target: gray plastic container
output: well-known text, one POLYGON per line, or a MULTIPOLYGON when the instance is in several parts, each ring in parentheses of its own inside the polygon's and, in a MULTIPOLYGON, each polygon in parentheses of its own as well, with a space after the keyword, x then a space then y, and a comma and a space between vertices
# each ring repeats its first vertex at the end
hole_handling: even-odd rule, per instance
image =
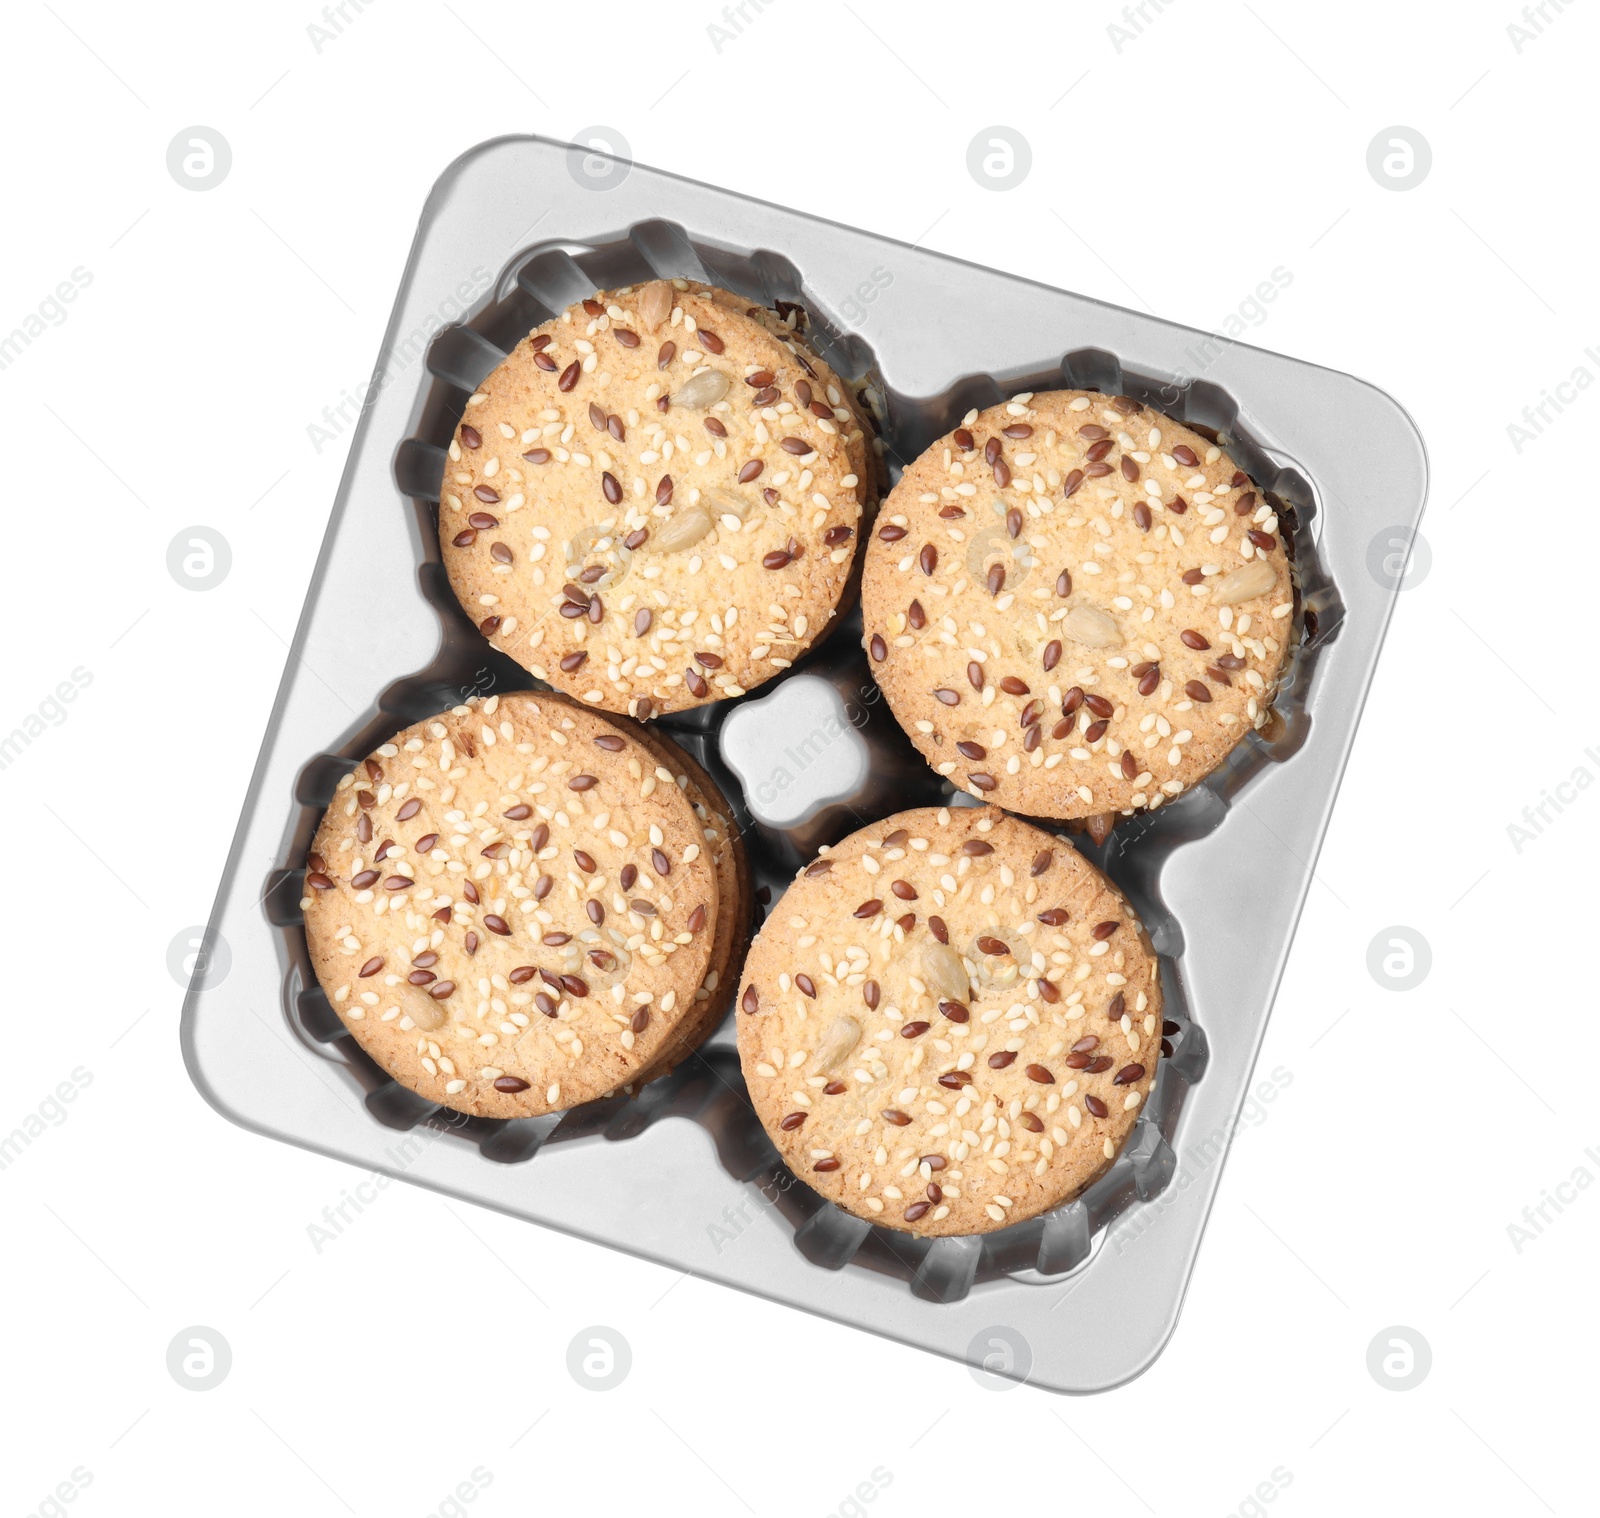
MULTIPOLYGON (((232 959, 203 954, 183 1009, 182 1046, 195 1085, 225 1117, 261 1133, 1057 1391, 1090 1393, 1126 1381, 1151 1364, 1172 1332, 1424 502, 1427 464, 1420 435, 1394 400, 1352 377, 564 144, 514 137, 476 147, 443 174, 423 214, 208 928, 232 959), (434 524, 444 450, 467 395, 529 327, 594 289, 654 276, 709 278, 761 302, 803 301, 823 356, 882 399, 884 451, 892 466, 911 458, 967 411, 1021 391, 1073 386, 1134 395, 1192 426, 1214 430, 1280 507, 1296 561, 1298 644, 1274 721, 1204 784, 1154 814, 1121 820, 1104 847, 1073 839, 1131 895, 1161 954, 1173 1046, 1132 1138, 1112 1170, 1075 1203, 983 1238, 924 1241, 842 1214, 784 1169, 744 1096, 730 1016, 697 1059, 641 1092, 539 1120, 491 1123, 435 1108, 391 1081, 346 1036, 311 974, 299 909, 304 854, 338 775, 401 727, 477 693, 529 687, 530 676, 486 645, 450 594, 434 524)), ((741 816, 757 876, 775 895, 817 847, 890 812, 950 796, 904 738, 870 678, 854 610, 779 682, 661 724, 714 771, 741 816)))

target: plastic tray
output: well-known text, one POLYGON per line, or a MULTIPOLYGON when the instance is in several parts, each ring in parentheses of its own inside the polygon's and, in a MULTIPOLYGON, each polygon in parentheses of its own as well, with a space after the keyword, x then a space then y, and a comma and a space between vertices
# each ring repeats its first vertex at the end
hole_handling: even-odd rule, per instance
MULTIPOLYGON (((208 928, 232 953, 202 956, 183 1011, 183 1051, 196 1086, 224 1116, 268 1135, 1060 1392, 1104 1390, 1146 1369, 1171 1335, 1385 630, 1426 489, 1424 445, 1402 408, 1370 385, 1335 372, 666 174, 537 138, 510 138, 472 149, 439 179, 422 217, 208 928), (1121 819, 1104 847, 1073 838, 1133 898, 1161 954, 1174 1051, 1119 1162, 1082 1199, 984 1238, 924 1240, 850 1218, 784 1169, 746 1102, 729 1018, 701 1053, 667 1080, 557 1116, 506 1124, 436 1109, 387 1078, 346 1036, 310 972, 299 908, 304 853, 338 776, 397 729, 473 694, 529 687, 531 677, 484 642, 449 592, 434 520, 446 444, 469 393, 529 327, 594 289, 658 275, 708 278, 761 302, 802 301, 823 356, 877 396, 892 471, 974 408, 1023 391, 1072 385, 1134 395, 1192 426, 1213 430, 1281 508, 1297 567, 1296 647, 1274 721, 1205 783, 1155 813, 1121 819)), ((872 682, 850 608, 825 641, 778 682, 662 724, 716 773, 741 817, 758 879, 775 895, 815 848, 892 811, 951 794, 908 745, 872 682)))

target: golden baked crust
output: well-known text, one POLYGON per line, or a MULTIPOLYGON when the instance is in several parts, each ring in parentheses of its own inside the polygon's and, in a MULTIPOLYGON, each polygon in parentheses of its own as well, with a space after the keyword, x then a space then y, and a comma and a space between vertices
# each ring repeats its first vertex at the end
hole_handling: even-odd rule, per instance
POLYGON ((1029 815, 1068 819, 1157 807, 1210 774, 1250 729, 1265 722, 1286 654, 1294 600, 1290 565, 1275 512, 1228 456, 1205 438, 1132 401, 1078 390, 1024 395, 976 414, 916 458, 885 502, 866 554, 862 587, 864 639, 875 677, 907 734, 938 772, 975 796, 1029 815))
POLYGON ((762 927, 747 959, 737 1012, 739 1051, 755 1110, 792 1171, 827 1198, 866 1219, 923 1235, 978 1234, 1024 1220, 1076 1196, 1109 1166, 1134 1124, 1160 1058, 1162 996, 1155 953, 1124 897, 1063 841, 991 807, 905 811, 855 833, 802 870, 762 927))
POLYGON ((342 780, 313 841, 302 905, 311 963, 334 1008, 363 1049, 402 1084, 453 1109, 485 1117, 526 1117, 577 1106, 636 1078, 670 1049, 674 1030, 692 1016, 712 962, 720 911, 716 867, 690 800, 652 750, 609 720, 559 695, 520 693, 478 698, 400 732, 342 780))
POLYGON ((867 487, 861 431, 849 407, 829 405, 804 356, 718 292, 692 288, 687 281, 656 282, 598 294, 532 331, 470 397, 448 454, 439 514, 441 550, 457 598, 488 639, 538 676, 589 705, 645 718, 743 694, 788 668, 827 628, 848 581, 867 487))
POLYGON ((659 728, 647 727, 638 731, 689 798, 702 827, 702 835, 715 865, 719 904, 711 964, 700 990, 695 993, 695 1007, 673 1031, 655 1064, 637 1079, 644 1082, 669 1073, 719 1027, 728 1010, 750 940, 754 907, 753 882, 743 838, 731 807, 708 772, 659 728))

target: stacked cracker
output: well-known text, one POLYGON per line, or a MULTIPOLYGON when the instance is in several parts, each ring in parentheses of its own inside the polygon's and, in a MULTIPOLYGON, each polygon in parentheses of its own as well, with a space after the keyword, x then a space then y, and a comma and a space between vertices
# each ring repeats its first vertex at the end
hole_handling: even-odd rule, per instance
POLYGON ((725 1010, 751 917, 750 875, 732 816, 710 776, 665 738, 606 718, 561 695, 519 693, 471 700, 399 733, 344 776, 313 842, 303 903, 312 966, 333 1007, 362 1048, 395 1079, 433 1101, 478 1116, 510 1119, 566 1109, 667 1072, 713 1030, 725 1010))
POLYGON ((492 644, 582 703, 642 719, 741 695, 790 667, 828 628, 849 580, 862 514, 872 503, 877 463, 863 415, 846 385, 810 350, 791 322, 724 291, 683 280, 661 280, 595 294, 532 331, 470 398, 452 444, 441 493, 440 538, 450 580, 463 606, 492 644))
POLYGON ((1155 809, 1210 775, 1246 734, 1265 723, 1288 649, 1294 600, 1286 541, 1273 506, 1219 445, 1129 398, 1082 391, 1025 394, 968 417, 909 466, 884 505, 866 557, 863 580, 864 639, 877 680, 906 733, 939 773, 976 798, 1042 818, 1085 819, 1155 809))

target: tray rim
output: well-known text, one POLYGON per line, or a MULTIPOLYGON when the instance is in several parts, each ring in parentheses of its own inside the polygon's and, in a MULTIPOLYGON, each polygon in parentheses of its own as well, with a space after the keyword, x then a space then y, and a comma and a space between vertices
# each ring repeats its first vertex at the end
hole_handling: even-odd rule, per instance
MULTIPOLYGON (((207 989, 201 973, 185 995, 180 1031, 180 1046, 189 1076, 209 1105, 240 1127, 337 1159, 611 1247, 788 1305, 814 1312, 885 1337, 960 1359, 952 1350, 844 1312, 829 1312, 825 1306, 787 1296, 775 1287, 706 1271, 552 1217, 536 1218, 494 1198, 407 1167, 397 1169, 374 1163, 370 1156, 339 1149, 318 1134, 274 1126, 221 1089, 211 1078, 196 1034, 207 989)), ((394 494, 405 499, 392 474, 395 452, 406 438, 393 438, 387 453, 380 455, 365 447, 382 386, 370 385, 357 423, 285 663, 208 918, 207 935, 216 933, 233 908, 243 857, 263 799, 264 784, 277 752, 284 717, 292 702, 303 645, 323 587, 324 574, 358 479, 376 470, 386 475, 394 494)), ((921 248, 894 238, 671 173, 634 164, 630 168, 669 183, 760 208, 806 231, 831 229, 926 260, 1111 313, 1176 334, 1218 337, 1213 333, 982 264, 921 248)), ((430 189, 397 290, 373 372, 379 379, 390 361, 423 253, 445 209, 444 200, 466 172, 500 151, 533 150, 566 154, 570 145, 536 135, 506 134, 468 148, 449 164, 430 189)), ((1390 590, 1370 631, 1371 652, 1356 704, 1346 722, 1309 860, 1304 861, 1304 883, 1281 940, 1269 995, 1254 1029, 1244 1086, 1249 1086, 1280 981, 1346 769, 1379 654, 1398 599, 1398 590, 1390 590)), ((1379 386, 1358 376, 1242 342, 1227 341, 1226 352, 1255 355, 1273 364, 1369 392, 1395 420, 1397 437, 1417 451, 1418 489, 1402 514, 1410 518, 1397 529, 1414 533, 1426 506, 1429 473, 1426 444, 1409 411, 1379 386)), ((1213 1166, 1204 1207, 1190 1236, 1176 1294, 1154 1337, 1121 1375, 1090 1385, 1064 1385, 1029 1376, 1028 1383, 1058 1391, 1093 1392, 1121 1384, 1143 1372, 1157 1358, 1175 1330, 1186 1298, 1194 1261, 1214 1201, 1217 1184, 1231 1148, 1238 1108, 1228 1123, 1229 1137, 1213 1166)), ((473 310, 499 297, 508 272, 542 244, 565 242, 584 245, 582 239, 554 237, 527 244, 506 261, 474 302, 473 310)), ((680 222, 696 244, 749 252, 767 249, 767 241, 731 245, 680 222)), ((1299 465, 1301 460, 1275 446, 1268 450, 1274 459, 1299 465)), ((434 378, 425 366, 419 372, 419 397, 434 378)), ((951 386, 967 375, 992 373, 981 369, 965 369, 950 379, 951 386)), ((986 1287, 977 1286, 967 1301, 981 1300, 986 1287)), ((1050 1279, 1052 1284, 1074 1279, 1071 1273, 1050 1279)), ((948 1311, 953 1307, 922 1303, 933 1311, 948 1311)), ((1004 389, 1003 370, 992 374, 1004 389)), ((662 211, 656 219, 673 220, 671 212, 662 211)), ((307 1046, 308 1056, 323 1058, 307 1046)), ((1318 493, 1322 511, 1329 509, 1318 493)), ((286 1027, 281 1036, 295 1036, 286 1027)))

